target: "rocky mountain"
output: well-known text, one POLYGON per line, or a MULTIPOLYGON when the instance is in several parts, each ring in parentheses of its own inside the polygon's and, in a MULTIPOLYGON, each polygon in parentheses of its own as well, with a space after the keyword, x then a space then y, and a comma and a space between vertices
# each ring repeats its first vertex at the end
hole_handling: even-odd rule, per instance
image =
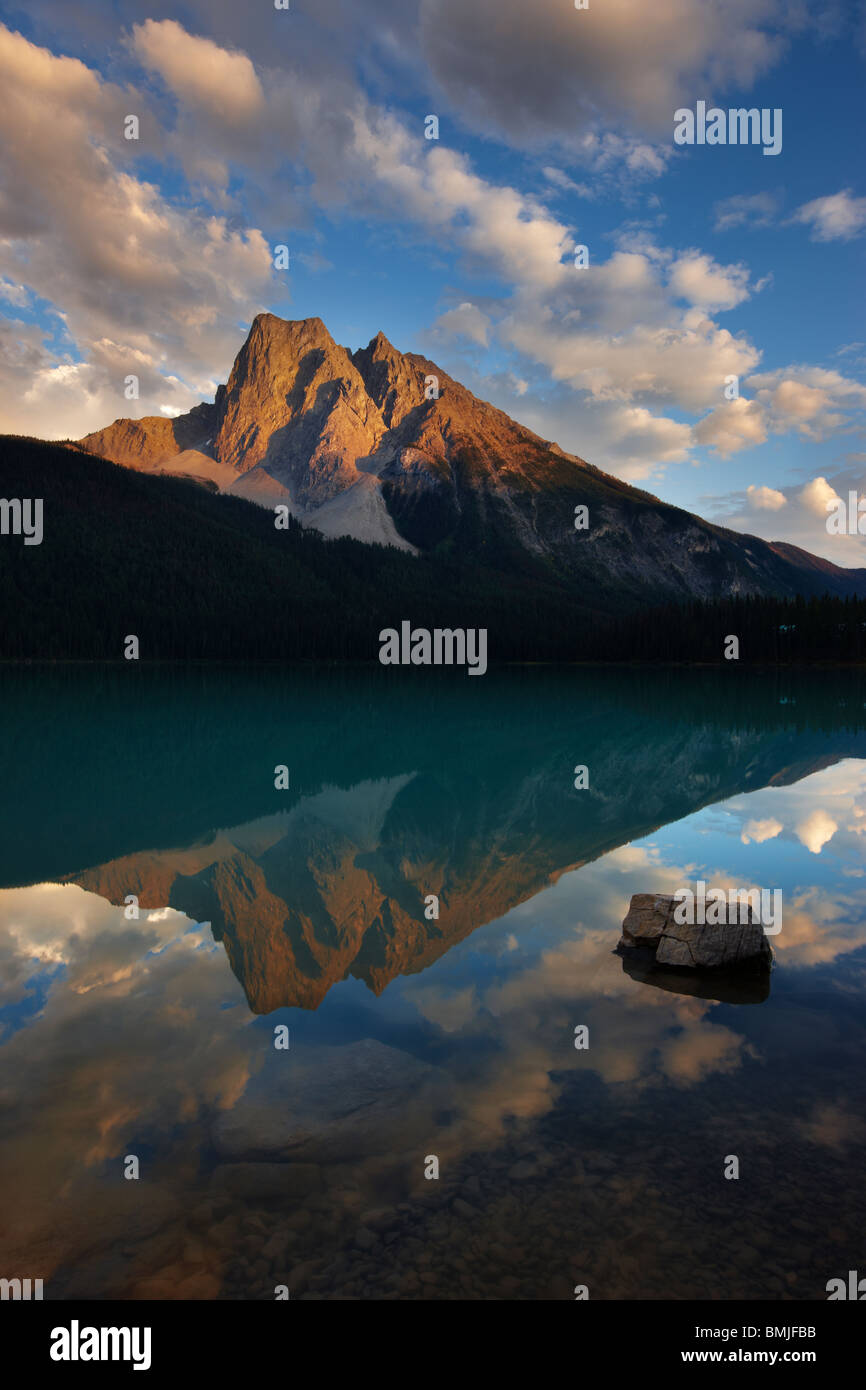
POLYGON ((80 441, 86 450, 137 470, 185 474, 267 506, 284 502, 298 519, 329 536, 350 536, 419 552, 454 553, 503 567, 531 567, 571 578, 618 601, 747 594, 866 593, 866 570, 846 570, 791 546, 771 543, 716 526, 626 484, 559 448, 477 397, 426 358, 396 350, 381 333, 354 354, 336 343, 320 319, 288 321, 263 313, 256 318, 226 382, 214 399, 175 419, 120 420, 80 441), (588 508, 587 529, 575 529, 575 508, 588 508))

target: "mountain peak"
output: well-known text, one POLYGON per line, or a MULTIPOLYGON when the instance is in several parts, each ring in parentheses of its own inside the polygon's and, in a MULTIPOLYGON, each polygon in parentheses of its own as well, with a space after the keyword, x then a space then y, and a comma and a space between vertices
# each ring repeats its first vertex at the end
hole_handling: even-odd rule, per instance
POLYGON ((354 461, 372 454, 385 428, 346 349, 336 343, 319 316, 291 321, 266 312, 254 318, 248 337, 236 359, 225 387, 220 387, 216 399, 217 425, 210 445, 216 458, 243 474, 264 465, 270 477, 286 488, 299 508, 324 504, 355 483, 359 476, 354 461))
POLYGON ((398 351, 380 330, 367 346, 352 353, 352 362, 364 381, 367 392, 380 410, 388 428, 392 428, 423 399, 423 374, 410 355, 398 351))
POLYGON ((394 356, 399 355, 397 351, 381 330, 379 331, 367 346, 366 352, 370 354, 376 360, 380 359, 386 356, 394 356))
POLYGON ((285 319, 268 312, 261 312, 253 319, 245 346, 253 343, 270 344, 295 350, 304 351, 317 347, 329 349, 336 347, 335 342, 321 318, 316 316, 298 320, 285 319))
POLYGON ((205 478, 255 499, 286 499, 297 516, 328 535, 351 535, 419 550, 474 554, 501 565, 539 561, 600 592, 600 607, 643 591, 658 600, 689 596, 807 592, 837 584, 841 592, 857 592, 862 582, 793 547, 743 537, 666 504, 562 450, 475 395, 424 356, 397 351, 381 331, 354 354, 336 343, 319 317, 291 321, 266 312, 257 315, 225 385, 219 387, 215 400, 174 419, 121 420, 81 442, 91 451, 147 471, 174 471, 205 478), (580 506, 591 518, 585 536, 574 524, 580 506))

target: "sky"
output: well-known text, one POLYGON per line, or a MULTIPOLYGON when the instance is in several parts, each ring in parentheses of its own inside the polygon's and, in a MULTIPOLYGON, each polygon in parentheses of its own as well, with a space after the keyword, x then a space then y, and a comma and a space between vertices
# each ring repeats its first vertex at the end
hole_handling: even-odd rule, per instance
POLYGON ((398 349, 423 353, 478 394, 570 452, 669 501, 741 531, 798 544, 843 565, 866 565, 866 534, 830 534, 827 502, 866 492, 866 328, 864 313, 866 223, 862 99, 866 53, 866 5, 792 0, 589 0, 585 10, 566 0, 298 0, 278 11, 273 0, 27 0, 26 7, 2 0, 0 33, 0 430, 75 439, 122 416, 174 415, 215 394, 258 311, 323 320, 336 340, 354 350, 382 330, 398 349), (676 144, 676 112, 698 106, 781 111, 781 150, 770 155, 758 144, 676 144), (140 399, 124 399, 129 374, 140 378, 140 399), (276 268, 278 246, 288 248, 288 269, 276 268))

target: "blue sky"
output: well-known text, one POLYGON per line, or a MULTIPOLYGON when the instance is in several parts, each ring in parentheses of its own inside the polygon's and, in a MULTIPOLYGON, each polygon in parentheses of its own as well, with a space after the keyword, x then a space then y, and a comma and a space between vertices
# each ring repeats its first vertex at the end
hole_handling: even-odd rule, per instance
POLYGON ((75 438, 122 415, 174 414, 209 396, 227 372, 255 311, 322 318, 336 339, 355 349, 382 329, 397 347, 425 353, 482 396, 587 460, 705 516, 770 538, 792 540, 843 564, 866 564, 866 537, 827 534, 826 502, 864 488, 866 381, 863 252, 866 236, 862 105, 866 12, 857 6, 735 0, 723 7, 700 0, 595 0, 585 12, 553 0, 294 0, 288 12, 267 3, 36 0, 0 6, 0 311, 0 424, 5 430, 75 438), (782 151, 774 157, 755 145, 675 146, 674 112, 697 104, 782 110, 782 151), (141 378, 141 400, 125 401, 122 384, 131 371, 141 378), (273 246, 290 247, 290 271, 273 269, 273 246), (139 116, 140 139, 123 139, 124 117, 139 116), (589 247, 589 268, 574 267, 574 245, 589 247), (439 140, 425 140, 425 117, 438 116, 439 140), (737 375, 739 400, 725 399, 727 376, 737 375))

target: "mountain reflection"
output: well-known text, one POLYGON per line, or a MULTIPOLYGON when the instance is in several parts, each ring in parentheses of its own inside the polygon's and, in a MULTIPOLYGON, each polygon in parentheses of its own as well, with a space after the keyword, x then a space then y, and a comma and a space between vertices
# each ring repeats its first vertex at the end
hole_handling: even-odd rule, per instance
MULTIPOLYGON (((171 907, 210 925, 257 1015, 290 1005, 315 1010, 335 983, 352 976, 379 995, 396 976, 421 972, 483 924, 499 919, 566 872, 736 793, 792 783, 844 757, 866 755, 866 734, 845 710, 807 689, 796 710, 760 681, 750 681, 748 714, 693 676, 641 675, 642 689, 615 673, 581 675, 569 686, 553 676, 537 678, 543 694, 522 682, 491 684, 489 699, 474 699, 443 684, 436 695, 363 677, 345 687, 337 677, 312 697, 304 678, 233 674, 213 705, 202 678, 196 720, 161 718, 152 750, 144 742, 153 713, 137 687, 131 692, 105 677, 96 772, 113 742, 128 737, 132 752, 95 789, 94 751, 78 734, 79 768, 67 756, 62 768, 71 790, 61 797, 63 823, 51 846, 51 857, 67 856, 63 877, 119 906, 132 893, 143 909, 171 907), (69 834, 69 803, 83 792, 120 805, 86 832, 89 810, 69 834), (238 824, 230 817, 232 787, 240 810, 253 803, 286 807, 238 824), (273 767, 290 767, 290 789, 273 790, 273 767), (589 787, 574 789, 574 765, 589 767, 589 787), (439 898, 439 918, 424 915, 428 894, 439 898), (133 852, 102 857, 135 836, 133 852), (188 832, 182 836, 172 828, 185 807, 188 832)), ((43 806, 34 838, 47 835, 43 806)), ((677 976, 649 981, 673 989, 677 976)))

